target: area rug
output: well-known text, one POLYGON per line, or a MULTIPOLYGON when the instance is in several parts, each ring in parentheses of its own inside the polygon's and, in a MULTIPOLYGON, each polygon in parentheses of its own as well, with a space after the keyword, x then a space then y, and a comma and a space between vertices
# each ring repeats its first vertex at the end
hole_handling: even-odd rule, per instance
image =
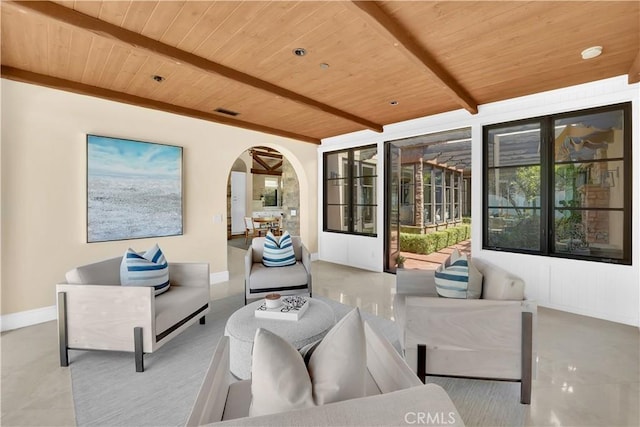
MULTIPOLYGON (((185 424, 218 341, 223 334, 227 318, 244 303, 243 295, 239 294, 212 302, 212 308, 205 325, 194 324, 156 352, 145 356, 145 373, 135 373, 133 353, 69 350, 69 356, 77 426, 181 426, 185 424)), ((429 381, 439 383, 447 390, 467 425, 503 425, 508 426, 523 425, 525 407, 519 404, 519 389, 517 384, 496 382, 436 378, 429 381)), ((395 348, 399 348, 397 332, 394 322, 363 312, 363 317, 375 328, 388 338, 395 348)), ((324 297, 317 297, 331 306, 339 320, 352 308, 324 297)))

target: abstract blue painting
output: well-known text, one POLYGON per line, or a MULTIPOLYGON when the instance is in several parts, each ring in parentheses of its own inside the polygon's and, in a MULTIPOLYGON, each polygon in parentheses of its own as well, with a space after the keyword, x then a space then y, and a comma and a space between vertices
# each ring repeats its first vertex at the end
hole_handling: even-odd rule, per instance
POLYGON ((97 242, 178 235, 183 234, 182 203, 182 147, 94 135, 87 135, 87 242, 97 242))

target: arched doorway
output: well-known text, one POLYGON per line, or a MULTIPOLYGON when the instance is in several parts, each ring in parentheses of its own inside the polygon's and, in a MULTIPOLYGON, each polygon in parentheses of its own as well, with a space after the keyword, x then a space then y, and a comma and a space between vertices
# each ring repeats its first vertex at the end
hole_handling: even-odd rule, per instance
POLYGON ((298 177, 291 162, 276 149, 262 146, 255 146, 242 153, 236 160, 230 171, 227 186, 227 232, 229 244, 235 247, 246 248, 250 242, 245 243, 244 228, 241 232, 233 228, 232 208, 234 203, 234 197, 232 189, 232 176, 235 172, 246 173, 244 204, 247 217, 270 217, 281 218, 281 229, 287 231, 292 235, 300 235, 300 186, 298 177))

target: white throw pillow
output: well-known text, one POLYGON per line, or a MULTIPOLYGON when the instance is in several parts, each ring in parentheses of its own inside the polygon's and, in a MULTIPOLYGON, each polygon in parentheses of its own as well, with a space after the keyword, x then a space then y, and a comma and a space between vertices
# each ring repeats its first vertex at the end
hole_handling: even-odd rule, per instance
POLYGON ((256 416, 301 409, 314 406, 312 391, 312 384, 302 357, 298 352, 289 342, 267 330, 259 328, 255 334, 252 358, 252 382, 251 386, 252 400, 248 416, 256 416))
POLYGON ((434 271, 434 279, 438 295, 449 298, 474 299, 479 299, 482 293, 482 283, 483 279, 482 275, 472 262, 468 260, 466 255, 463 254, 452 262, 449 266, 441 265, 434 271))
POLYGON ((355 308, 340 320, 327 334, 309 358, 308 369, 313 385, 313 395, 316 405, 320 405, 365 396, 365 381, 367 372, 366 345, 363 324, 359 310, 355 308))
POLYGON ((255 335, 252 358, 252 401, 250 409, 250 416, 254 416, 287 411, 365 396, 365 381, 367 372, 366 345, 363 324, 358 308, 349 313, 334 326, 319 344, 313 343, 314 349, 306 367, 301 354, 289 342, 266 330, 259 328, 255 335))
POLYGON ((156 296, 168 291, 170 286, 169 277, 169 267, 164 255, 157 244, 144 254, 140 255, 130 248, 125 252, 121 263, 120 274, 121 285, 126 286, 147 286, 154 287, 156 296))

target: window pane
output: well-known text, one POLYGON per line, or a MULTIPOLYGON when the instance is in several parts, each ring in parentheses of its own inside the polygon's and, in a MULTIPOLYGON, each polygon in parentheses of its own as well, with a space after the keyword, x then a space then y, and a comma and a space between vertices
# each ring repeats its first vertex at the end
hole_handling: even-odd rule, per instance
POLYGON ((377 147, 373 146, 374 147, 361 148, 353 150, 354 156, 354 162, 362 161, 366 161, 375 164, 377 161, 377 147))
POLYGON ((423 188, 423 199, 425 203, 431 203, 432 201, 432 192, 431 185, 425 185, 423 188))
POLYGON ((523 125, 492 129, 488 131, 488 137, 487 145, 488 155, 488 168, 496 167, 529 164, 540 164, 540 146, 541 136, 540 127, 538 123, 532 123, 523 125))
POLYGON ((415 225, 415 214, 414 210, 415 198, 414 169, 413 165, 408 166, 402 166, 401 173, 401 183, 400 206, 400 222, 404 225, 415 225))
POLYGON ((370 178, 355 178, 354 181, 354 203, 358 204, 371 205, 376 204, 376 195, 374 181, 370 178))
POLYGON ((375 214, 377 207, 377 146, 352 149, 337 152, 325 153, 324 157, 325 179, 325 193, 326 218, 324 219, 325 229, 329 231, 338 231, 350 233, 358 233, 375 234, 375 214))
POLYGON ((344 205, 327 205, 327 211, 326 226, 328 230, 341 231, 348 231, 348 206, 344 205))
POLYGON ((566 210, 555 210, 555 252, 614 259, 623 259, 623 211, 589 210, 570 211, 566 210))
POLYGON ((343 152, 329 153, 325 155, 325 166, 327 173, 326 178, 330 180, 337 178, 346 178, 348 173, 347 165, 348 163, 348 150, 343 152))
POLYGON ((338 179, 334 180, 329 180, 326 184, 326 204, 346 204, 348 199, 347 189, 348 191, 347 182, 349 182, 345 179, 338 179))
POLYGON ((540 209, 500 209, 496 214, 488 217, 488 242, 489 246, 513 249, 532 250, 540 250, 540 209))
POLYGON ((578 161, 584 161, 600 159, 623 158, 624 154, 624 110, 617 110, 599 113, 583 115, 554 120, 555 138, 555 162, 578 161))
POLYGON ((540 207, 540 187, 541 181, 540 166, 535 166, 527 166, 503 168, 489 170, 487 176, 488 192, 488 205, 490 213, 494 207, 502 207, 506 206, 517 207, 540 207))
POLYGON ((624 183, 622 178, 624 174, 624 161, 606 161, 602 162, 562 164, 555 166, 555 208, 571 207, 575 208, 579 207, 586 208, 609 208, 622 209, 624 205, 624 183))
POLYGON ((428 165, 424 165, 426 166, 423 166, 423 184, 426 185, 431 184, 432 171, 432 167, 428 165))
POLYGON ((367 206, 355 205, 355 214, 354 231, 359 233, 376 234, 376 206, 367 206))
POLYGON ((424 204, 423 217, 424 224, 429 224, 433 223, 433 219, 431 217, 432 204, 430 203, 424 204))

